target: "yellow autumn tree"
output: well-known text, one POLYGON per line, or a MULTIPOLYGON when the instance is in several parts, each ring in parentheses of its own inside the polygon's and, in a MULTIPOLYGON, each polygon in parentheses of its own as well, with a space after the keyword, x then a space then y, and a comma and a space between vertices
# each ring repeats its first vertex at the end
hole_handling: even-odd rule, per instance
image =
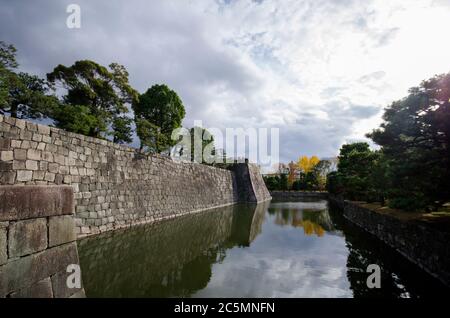
POLYGON ((313 156, 310 158, 309 158, 306 156, 301 156, 298 161, 298 167, 305 173, 311 172, 314 168, 319 162, 320 160, 317 156, 313 156))

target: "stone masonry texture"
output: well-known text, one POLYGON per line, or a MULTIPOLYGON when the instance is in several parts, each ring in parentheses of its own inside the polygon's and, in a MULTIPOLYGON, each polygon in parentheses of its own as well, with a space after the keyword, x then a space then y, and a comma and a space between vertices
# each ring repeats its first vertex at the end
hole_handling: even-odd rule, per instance
POLYGON ((66 283, 67 277, 73 273, 67 271, 69 265, 79 265, 79 261, 73 217, 74 208, 73 201, 73 192, 70 186, 26 186, 0 186, 0 298, 5 297, 17 298, 30 297, 79 297, 84 295, 84 288, 69 288, 66 283))
POLYGON ((431 227, 425 223, 416 221, 409 221, 401 220, 395 217, 373 211, 362 206, 357 203, 330 196, 329 198, 330 202, 337 205, 343 212, 344 217, 378 238, 383 241, 411 261, 448 286, 450 286, 450 250, 449 246, 450 236, 448 232, 439 230, 431 227))
MULTIPOLYGON (((75 210, 75 225, 77 237, 81 237, 129 226, 177 216, 184 214, 243 201, 257 203, 271 198, 267 190, 256 166, 247 164, 240 164, 238 169, 227 170, 194 163, 177 163, 164 156, 142 154, 136 149, 103 140, 72 133, 66 131, 0 115, 0 185, 69 185, 73 190, 75 210), (245 173, 243 178, 236 173, 245 173)), ((29 214, 30 203, 26 200, 36 200, 16 193, 4 194, 6 199, 0 205, 0 222, 14 220, 22 213, 29 214), (21 206, 16 209, 8 205, 20 201, 21 206)), ((62 215, 73 203, 69 200, 61 200, 65 206, 50 205, 45 200, 39 205, 47 208, 35 211, 34 217, 46 217, 46 211, 58 210, 62 215)), ((41 197, 37 191, 36 197, 41 197)))
POLYGON ((47 248, 47 222, 46 218, 37 218, 39 219, 26 220, 15 222, 11 222, 9 228, 9 233, 8 246, 10 258, 13 258, 38 252, 47 248))

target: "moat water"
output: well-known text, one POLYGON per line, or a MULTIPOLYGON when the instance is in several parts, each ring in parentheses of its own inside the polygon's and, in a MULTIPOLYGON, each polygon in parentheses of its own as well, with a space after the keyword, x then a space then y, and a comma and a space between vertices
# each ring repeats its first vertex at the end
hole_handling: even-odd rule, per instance
POLYGON ((410 297, 432 297, 448 293, 447 288, 377 239, 343 219, 341 212, 330 208, 327 201, 273 202, 256 205, 236 205, 156 223, 108 233, 79 241, 80 260, 84 285, 87 297, 387 297, 391 298, 410 297), (381 269, 381 289, 368 288, 366 281, 370 274, 366 271, 369 264, 378 264, 381 269))

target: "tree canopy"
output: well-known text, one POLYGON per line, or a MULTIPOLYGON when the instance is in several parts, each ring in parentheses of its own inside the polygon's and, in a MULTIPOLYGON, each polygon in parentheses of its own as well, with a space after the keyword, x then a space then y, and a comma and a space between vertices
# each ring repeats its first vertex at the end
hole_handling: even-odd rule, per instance
POLYGON ((407 208, 414 205, 419 207, 438 206, 450 200, 450 73, 437 76, 422 82, 419 87, 410 88, 408 96, 401 100, 393 102, 390 106, 386 108, 381 126, 368 135, 372 140, 381 146, 387 163, 386 172, 391 183, 388 195, 392 206, 403 208, 407 208))
POLYGON ((48 95, 49 88, 47 82, 37 76, 26 73, 15 73, 18 66, 16 59, 16 51, 15 47, 0 41, 0 112, 7 113, 16 118, 35 118, 46 117, 58 104, 56 97, 52 95, 48 95))
POLYGON ((175 91, 171 90, 168 86, 164 85, 154 85, 148 89, 145 93, 140 95, 138 100, 133 103, 133 108, 138 126, 137 133, 141 141, 141 149, 143 144, 154 151, 159 152, 167 150, 177 142, 171 139, 172 133, 174 129, 181 127, 182 121, 185 115, 185 109, 181 100, 175 91))
POLYGON ((409 95, 386 108, 383 117, 383 122, 379 128, 366 135, 382 148, 378 151, 371 151, 367 143, 356 143, 342 146, 339 158, 338 171, 328 176, 328 189, 330 193, 340 194, 349 199, 372 201, 388 202, 390 207, 408 210, 428 210, 435 209, 450 201, 450 73, 436 76, 409 90, 409 95))
POLYGON ((313 156, 309 158, 307 156, 304 156, 300 157, 297 164, 298 168, 302 170, 302 172, 306 173, 311 172, 314 168, 319 162, 320 161, 318 157, 317 156, 313 156))
POLYGON ((115 63, 109 64, 109 69, 95 62, 88 60, 77 61, 71 66, 58 65, 52 72, 47 74, 48 81, 53 85, 66 90, 66 94, 62 97, 62 102, 65 106, 56 110, 53 115, 58 126, 62 128, 70 127, 74 121, 80 123, 76 132, 88 132, 87 135, 95 137, 105 137, 111 134, 116 142, 128 142, 131 138, 131 122, 123 116, 130 111, 127 106, 136 102, 139 94, 131 86, 128 81, 128 73, 124 66, 115 63), (72 107, 72 118, 67 118, 66 113, 72 107), (88 119, 86 125, 82 125, 84 118, 88 119), (78 116, 82 118, 73 118, 78 116))

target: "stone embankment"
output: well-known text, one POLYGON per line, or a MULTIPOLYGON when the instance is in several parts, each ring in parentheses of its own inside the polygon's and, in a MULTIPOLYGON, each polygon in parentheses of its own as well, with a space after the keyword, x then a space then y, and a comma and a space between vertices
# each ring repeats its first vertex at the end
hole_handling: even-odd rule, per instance
POLYGON ((328 193, 326 192, 322 192, 316 191, 318 192, 310 191, 270 191, 270 194, 274 200, 302 200, 307 199, 305 200, 312 199, 327 199, 328 197, 328 193))
POLYGON ((392 215, 386 214, 367 208, 356 202, 353 202, 330 196, 329 200, 332 204, 336 204, 343 212, 344 217, 378 238, 396 250, 410 261, 441 281, 448 286, 450 286, 450 250, 449 246, 450 238, 450 233, 445 231, 440 230, 422 221, 416 220, 403 220, 392 215))
POLYGON ((103 140, 72 133, 59 129, 0 115, 0 185, 69 185, 74 189, 75 211, 74 219, 78 238, 106 231, 178 216, 184 214, 241 202, 261 202, 271 198, 267 190, 257 167, 251 164, 237 164, 229 170, 192 163, 180 163, 159 155, 144 154, 133 148, 103 140))
POLYGON ((49 298, 84 297, 84 288, 68 288, 67 279, 69 275, 74 274, 76 270, 67 272, 70 265, 79 267, 79 263, 73 214, 73 189, 69 186, 1 186, 0 191, 0 298, 5 297, 42 297, 49 298))

